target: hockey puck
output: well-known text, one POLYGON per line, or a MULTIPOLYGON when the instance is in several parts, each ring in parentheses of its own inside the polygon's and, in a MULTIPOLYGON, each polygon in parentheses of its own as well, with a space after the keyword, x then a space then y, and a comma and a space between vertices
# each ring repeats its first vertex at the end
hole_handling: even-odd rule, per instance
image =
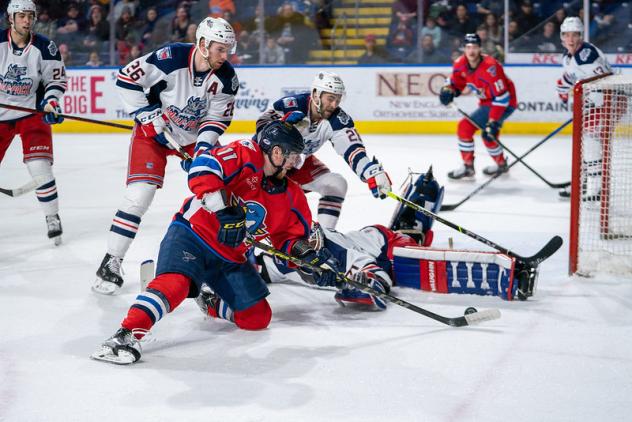
POLYGON ((477 309, 473 307, 469 307, 465 309, 464 314, 465 315, 467 315, 472 314, 477 312, 477 309))

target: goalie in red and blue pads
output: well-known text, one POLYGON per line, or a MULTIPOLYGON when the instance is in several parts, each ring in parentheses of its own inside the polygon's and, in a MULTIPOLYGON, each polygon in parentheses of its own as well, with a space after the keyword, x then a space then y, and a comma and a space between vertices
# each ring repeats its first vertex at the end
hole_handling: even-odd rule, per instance
POLYGON ((249 139, 238 141, 204 152, 193 160, 189 173, 189 187, 195 195, 185 200, 181 209, 175 216, 161 244, 158 258, 156 276, 147 286, 146 291, 137 296, 119 330, 93 354, 92 358, 119 364, 130 364, 140 359, 141 349, 138 340, 162 318, 179 306, 185 298, 203 296, 197 300, 207 315, 232 321, 240 328, 248 330, 263 330, 270 323, 272 312, 266 297, 269 293, 265 283, 245 256, 252 247, 246 240, 246 235, 258 240, 269 238, 275 248, 291 253, 297 242, 307 237, 311 226, 311 216, 305 195, 299 185, 285 177, 286 172, 295 165, 304 146, 302 135, 291 125, 276 121, 267 125, 259 132, 255 141, 249 139))
POLYGON ((464 39, 464 54, 455 60, 451 76, 441 90, 439 96, 440 102, 447 106, 459 95, 472 92, 479 98, 479 108, 470 115, 476 125, 466 118, 461 119, 458 124, 457 134, 459 142, 459 148, 463 162, 462 166, 448 173, 448 177, 452 179, 472 178, 475 174, 474 163, 474 152, 475 148, 473 136, 479 127, 483 128, 482 135, 483 141, 495 164, 484 169, 483 173, 487 175, 493 175, 506 172, 508 168, 507 161, 502 148, 497 141, 503 123, 513 112, 517 106, 517 99, 514 84, 505 74, 502 65, 492 57, 481 53, 481 38, 476 34, 467 34, 464 39))

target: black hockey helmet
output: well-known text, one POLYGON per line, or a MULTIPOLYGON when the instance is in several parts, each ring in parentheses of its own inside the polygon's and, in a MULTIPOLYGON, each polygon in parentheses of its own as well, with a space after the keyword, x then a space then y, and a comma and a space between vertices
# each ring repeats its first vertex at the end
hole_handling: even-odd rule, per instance
POLYGON ((299 131, 291 124, 277 120, 278 121, 272 121, 265 125, 257 134, 257 142, 264 153, 270 155, 274 146, 281 147, 283 154, 287 156, 292 153, 301 154, 305 146, 303 137, 299 131))
POLYGON ((478 34, 474 33, 469 33, 464 36, 463 42, 463 46, 465 46, 468 44, 475 44, 479 46, 481 46, 482 43, 480 38, 478 34))

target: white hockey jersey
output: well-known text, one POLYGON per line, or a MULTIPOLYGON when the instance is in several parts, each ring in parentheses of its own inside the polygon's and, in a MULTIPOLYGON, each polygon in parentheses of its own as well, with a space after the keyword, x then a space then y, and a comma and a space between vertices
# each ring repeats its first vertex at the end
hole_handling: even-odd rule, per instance
POLYGON ((572 56, 568 52, 564 54, 562 62, 563 66, 563 74, 557 86, 557 91, 561 94, 567 94, 572 89, 576 82, 598 75, 606 73, 611 73, 612 69, 602 51, 591 43, 584 42, 572 56))
MULTIPOLYGON (((11 40, 10 29, 0 32, 0 102, 7 104, 36 109, 42 99, 50 97, 61 98, 66 90, 66 76, 63 61, 55 43, 45 37, 38 34, 33 34, 28 44, 20 50, 11 40)), ((31 113, 0 108, 0 121, 13 121, 27 116, 31 113)))
MULTIPOLYGON (((320 149, 326 141, 330 141, 338 154, 342 156, 354 172, 359 176, 362 181, 366 181, 365 172, 373 162, 367 156, 365 148, 359 135, 354 126, 353 120, 343 109, 339 108, 326 120, 322 119, 318 123, 306 125, 302 129, 299 124, 297 126, 304 138, 305 143, 304 156, 311 156, 320 149)), ((271 120, 278 120, 288 112, 297 111, 304 112, 308 121, 310 114, 310 93, 305 93, 282 98, 274 103, 272 108, 264 112, 257 121, 257 129, 271 120)))
POLYGON ((180 145, 185 146, 198 142, 206 147, 213 146, 231 123, 234 109, 234 99, 239 87, 239 81, 232 65, 226 61, 217 71, 213 70, 203 73, 196 72, 194 68, 194 54, 198 54, 193 44, 175 43, 166 46, 133 61, 119 71, 116 84, 126 112, 133 115, 146 107, 159 106, 168 119, 175 139, 180 145))

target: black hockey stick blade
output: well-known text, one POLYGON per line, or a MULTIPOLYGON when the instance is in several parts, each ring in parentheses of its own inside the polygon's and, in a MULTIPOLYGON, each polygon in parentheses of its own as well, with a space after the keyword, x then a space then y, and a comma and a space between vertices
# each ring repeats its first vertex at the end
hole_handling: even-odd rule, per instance
POLYGON ((563 243, 563 239, 557 235, 552 238, 535 254, 529 257, 521 257, 514 254, 517 259, 531 266, 538 266, 542 262, 547 259, 551 256, 558 250, 559 250, 563 243))

